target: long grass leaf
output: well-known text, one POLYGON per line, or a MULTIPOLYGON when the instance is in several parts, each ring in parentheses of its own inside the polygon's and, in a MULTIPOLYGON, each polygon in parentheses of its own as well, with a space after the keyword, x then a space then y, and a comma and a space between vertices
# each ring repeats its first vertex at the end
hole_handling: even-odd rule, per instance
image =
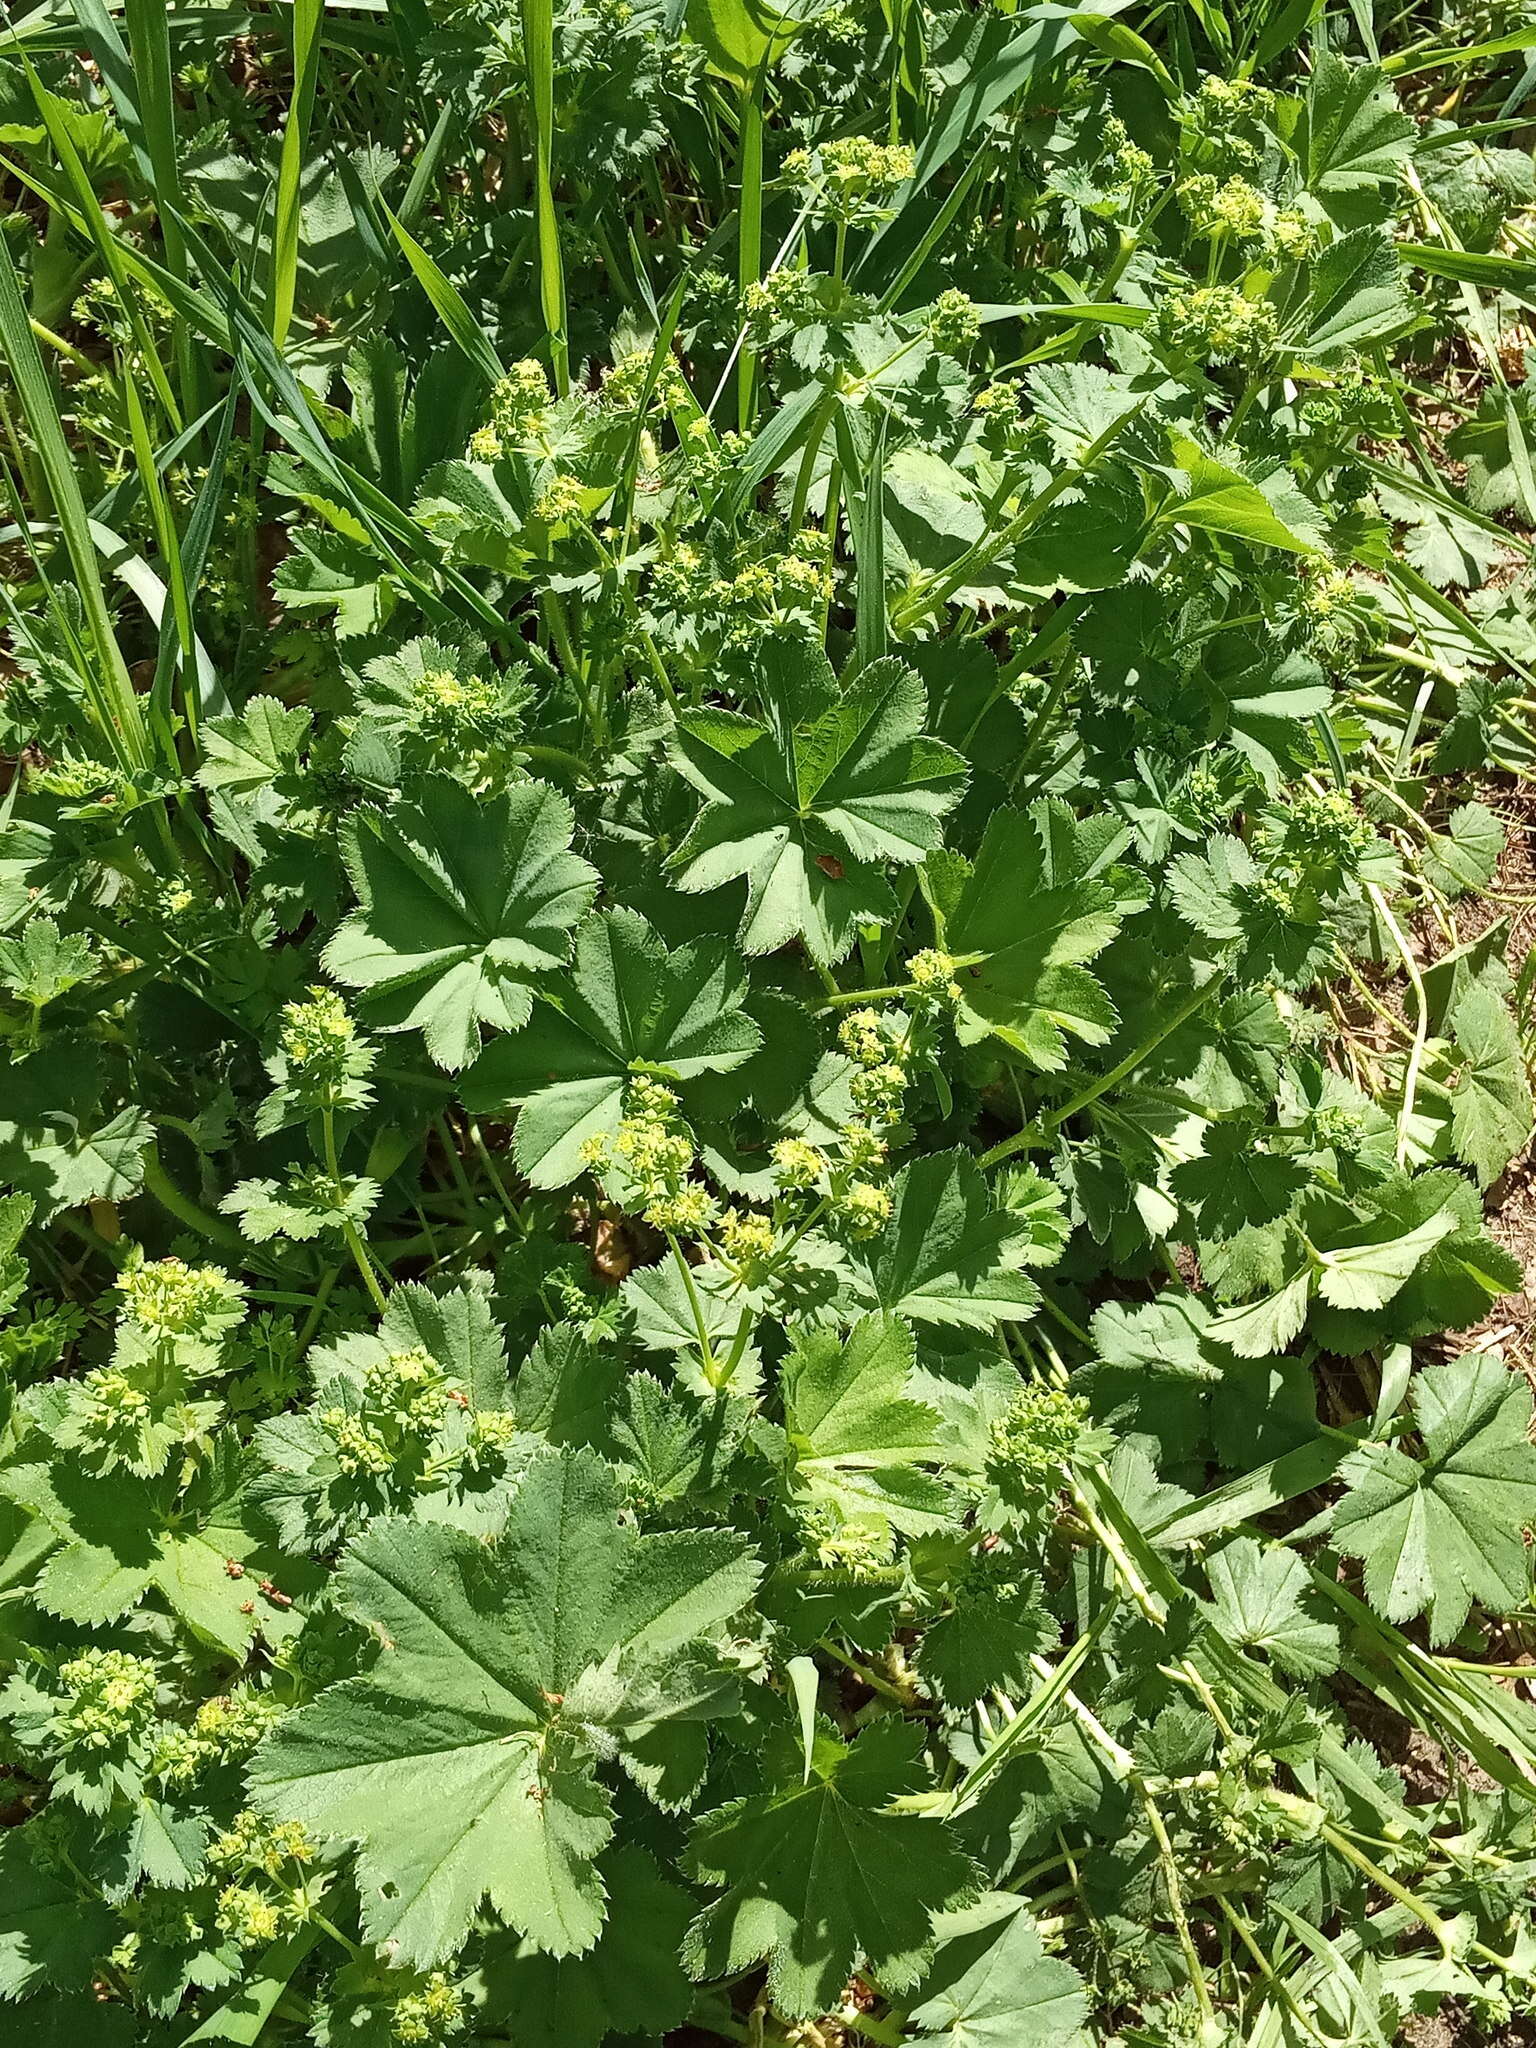
POLYGON ((389 226, 412 271, 456 346, 493 386, 502 376, 505 370, 487 334, 456 287, 395 214, 381 201, 389 226))
POLYGON ((26 425, 34 443, 68 553, 96 657, 95 683, 109 742, 124 764, 143 767, 149 760, 149 748, 143 708, 134 690, 110 615, 73 458, 29 321, 16 269, 4 236, 0 236, 0 347, 13 380, 26 425))
POLYGON ((25 57, 23 63, 38 111, 75 199, 84 229, 95 246, 130 321, 142 364, 168 420, 177 431, 182 424, 179 405, 159 356, 158 343, 129 284, 120 238, 107 219, 54 95, 45 87, 25 57))
POLYGON ((284 347, 294 310, 302 218, 302 183, 306 144, 315 93, 321 45, 318 33, 323 12, 323 0, 293 0, 293 37, 294 83, 281 149, 274 220, 270 296, 270 332, 278 348, 284 347))
MULTIPOLYGON (((186 277, 185 254, 175 217, 184 205, 179 165, 171 50, 166 9, 156 0, 126 0, 125 13, 132 54, 132 73, 138 96, 137 111, 159 213, 161 234, 168 266, 180 277, 186 277)), ((77 8, 98 9, 102 0, 76 0, 77 8)))
POLYGON ((535 133, 535 192, 540 298, 552 371, 557 392, 563 397, 569 389, 569 362, 563 257, 553 197, 554 73, 552 0, 521 0, 522 31, 535 133))

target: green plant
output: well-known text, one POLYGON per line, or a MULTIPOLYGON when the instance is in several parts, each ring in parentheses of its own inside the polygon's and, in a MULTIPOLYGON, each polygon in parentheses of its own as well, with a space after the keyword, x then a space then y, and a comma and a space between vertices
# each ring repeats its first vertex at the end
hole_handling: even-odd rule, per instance
POLYGON ((1523 1271, 1490 1207, 1531 1136, 1531 986, 1516 828, 1536 764, 1524 312, 1536 302, 1525 70, 1536 32, 1502 9, 1345 7, 763 7, 740 0, 424 0, 249 10, 78 0, 15 11, 0 73, 0 460, 7 511, 0 799, 0 1996, 36 2042, 551 2043, 1372 2044, 1445 2007, 1486 2031, 1532 2005, 1536 1797, 1531 1399, 1498 1320, 1523 1271))

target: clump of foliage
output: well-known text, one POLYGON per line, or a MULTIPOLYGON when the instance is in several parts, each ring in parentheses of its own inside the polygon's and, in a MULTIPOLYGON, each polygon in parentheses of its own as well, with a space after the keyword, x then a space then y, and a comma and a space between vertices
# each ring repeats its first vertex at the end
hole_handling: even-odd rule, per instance
POLYGON ((1536 1804, 1530 1390, 1480 1329, 1522 1277, 1483 1206, 1529 1135, 1529 976, 1507 962, 1500 802, 1533 772, 1532 470, 1523 324, 1536 296, 1530 28, 1521 10, 1282 1, 1103 8, 465 0, 270 7, 46 2, 13 10, 0 68, 5 667, 0 710, 0 1766, 0 1990, 15 2037, 43 2044, 916 2043, 925 2048, 1383 2043, 1442 2006, 1487 2029, 1532 2004, 1536 1804))

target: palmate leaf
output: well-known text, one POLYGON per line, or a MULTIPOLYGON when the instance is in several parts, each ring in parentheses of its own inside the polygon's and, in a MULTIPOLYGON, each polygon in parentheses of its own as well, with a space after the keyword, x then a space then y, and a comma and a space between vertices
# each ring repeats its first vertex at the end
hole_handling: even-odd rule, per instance
POLYGON ((1260 1150, 1256 1129, 1247 1123, 1209 1124, 1202 1133, 1202 1154, 1175 1167, 1168 1182, 1175 1196, 1194 1210, 1202 1236, 1227 1239, 1245 1228, 1273 1223, 1286 1214, 1308 1178, 1303 1168, 1289 1157, 1260 1150))
POLYGON ((1331 927, 1290 914, 1261 889, 1262 874, 1247 846, 1239 838, 1214 837, 1203 854, 1186 853, 1175 856, 1166 870, 1166 888, 1179 914, 1205 938, 1236 947, 1233 967, 1244 982, 1272 979, 1285 988, 1303 988, 1315 980, 1330 954, 1331 927))
MULTIPOLYGON (((1351 1287, 1376 1266, 1392 1287, 1383 1310, 1331 1307, 1321 1298, 1311 1308, 1313 1332, 1325 1347, 1346 1356, 1379 1344, 1383 1338, 1408 1340, 1476 1323, 1499 1294, 1519 1287, 1521 1263, 1482 1229, 1482 1211, 1474 1189, 1464 1174, 1444 1169, 1394 1179, 1371 1193, 1377 1219, 1363 1235, 1386 1245, 1414 1236, 1427 1225, 1431 1240, 1410 1272, 1401 1279, 1390 1271, 1391 1251, 1378 1255, 1372 1243, 1347 1249, 1362 1256, 1343 1259, 1344 1286, 1351 1287)), ((1329 1261, 1338 1268, 1342 1254, 1335 1250, 1329 1261)))
POLYGON ((958 799, 967 777, 963 757, 923 733, 927 699, 920 678, 895 658, 873 662, 843 689, 823 655, 785 640, 766 647, 759 689, 764 720, 710 708, 683 713, 674 742, 674 765, 707 800, 673 863, 677 885, 686 891, 708 891, 745 876, 748 896, 738 937, 749 955, 770 952, 799 936, 825 966, 846 955, 860 923, 886 923, 895 915, 896 899, 881 869, 886 862, 912 866, 939 843, 941 821, 958 799))
POLYGON ((747 987, 740 965, 723 942, 704 941, 669 951, 641 916, 619 909, 593 914, 578 929, 571 973, 539 986, 540 1000, 524 1028, 489 1044, 460 1088, 465 1105, 478 1114, 522 1103, 513 1146, 519 1168, 536 1187, 561 1187, 583 1171, 582 1146, 590 1138, 615 1131, 622 1117, 625 1086, 641 1072, 675 1082, 740 1066, 763 1041, 759 1027, 741 1008, 747 987))
POLYGON ((980 1169, 970 1154, 959 1151, 920 1157, 902 1170, 892 1185, 893 1212, 879 1235, 854 1249, 853 1297, 860 1307, 888 1310, 914 1321, 981 1329, 1030 1317, 1039 1292, 1020 1268, 1055 1255, 1055 1211, 1036 1218, 993 1207, 980 1169))
POLYGON ((114 1939, 114 1917, 101 1903, 82 1899, 78 1890, 46 1862, 33 1857, 26 1827, 15 1827, 0 1833, 0 2000, 24 1999, 45 1983, 64 1989, 83 1988, 89 1983, 95 1962, 114 1939))
POLYGON ((367 1675, 342 1681, 285 1721, 252 1763, 252 1794, 266 1810, 356 1842, 364 1931, 402 1962, 426 1968, 454 1952, 484 1897, 514 1930, 554 1956, 589 1950, 604 1924, 604 1889, 595 1861, 614 1831, 610 1796, 596 1775, 600 1757, 632 1755, 661 1726, 727 1712, 731 1685, 693 1640, 718 1627, 750 1597, 758 1573, 744 1540, 728 1532, 673 1531, 643 1538, 619 1524, 616 1484, 605 1462, 586 1450, 541 1456, 522 1480, 501 1538, 489 1547, 454 1529, 381 1519, 353 1546, 339 1572, 342 1602, 385 1646, 367 1675))
POLYGON ((1395 183, 1411 153, 1416 131, 1379 67, 1372 65, 1357 66, 1332 53, 1323 53, 1312 70, 1298 147, 1308 187, 1333 212, 1342 196, 1370 193, 1395 183))
POLYGON ((1237 664, 1212 675, 1211 680, 1219 702, 1215 710, 1223 736, 1251 766, 1269 794, 1277 792, 1285 778, 1307 759, 1312 737, 1307 722, 1327 709, 1333 694, 1320 666, 1307 655, 1262 646, 1244 639, 1238 642, 1237 664))
POLYGON ((88 979, 96 962, 89 941, 78 933, 61 933, 55 920, 45 915, 29 919, 17 936, 0 938, 0 984, 22 1001, 40 1008, 88 979))
POLYGON ((1231 462, 1218 459, 1182 430, 1169 430, 1170 451, 1178 473, 1179 489, 1158 514, 1161 523, 1231 536, 1246 543, 1301 554, 1317 553, 1323 542, 1322 516, 1297 487, 1288 469, 1250 476, 1231 462))
POLYGON ((297 766, 314 719, 307 706, 287 707, 277 698, 258 694, 247 700, 240 715, 209 720, 203 731, 203 760, 196 779, 207 791, 225 791, 233 797, 251 800, 297 766))
POLYGON ((0 1102, 0 1182, 33 1198, 40 1221, 62 1209, 101 1199, 120 1202, 137 1190, 142 1180, 142 1156, 153 1139, 153 1126, 140 1108, 129 1106, 107 1114, 102 1066, 98 1048, 61 1034, 24 1061, 10 1061, 0 1102))
POLYGON ((1526 1140, 1532 1124, 1532 1097, 1519 1035, 1505 1002, 1495 990, 1483 983, 1473 983, 1456 1002, 1451 1013, 1451 1025, 1462 1064, 1452 1091, 1453 1138, 1457 1154, 1473 1167, 1481 1186, 1486 1187, 1501 1173, 1526 1140))
POLYGON ((1424 871, 1433 885, 1454 900, 1471 890, 1480 889, 1494 876, 1506 842, 1506 829, 1497 814, 1475 800, 1460 804, 1450 813, 1444 832, 1429 832, 1424 860, 1424 871))
POLYGON ((530 976, 564 962, 570 929, 590 905, 598 883, 594 870, 569 851, 573 817, 565 797, 533 780, 483 800, 449 777, 435 775, 420 782, 416 797, 384 814, 365 812, 349 821, 343 851, 360 906, 325 947, 325 966, 344 984, 368 991, 363 1008, 369 1023, 385 1031, 423 1030, 430 1057, 449 1070, 467 1065, 480 1048, 482 1024, 510 1031, 527 1022, 532 1002, 530 976))
POLYGON ((923 1782, 922 1730, 887 1719, 870 1727, 850 1747, 823 1733, 814 1740, 808 1779, 722 1808, 698 1822, 690 1842, 688 1863, 699 1882, 729 1888, 694 1921, 685 1943, 685 1961, 696 1978, 730 1975, 767 1960, 769 1997, 790 2018, 826 2013, 860 1959, 885 1986, 898 1992, 915 1982, 933 1942, 933 1915, 960 1902, 976 1888, 977 1871, 939 1820, 882 1810, 923 1782))
POLYGON ((942 1916, 937 1928, 943 1942, 908 2015, 920 2048, 1059 2048, 1074 2039, 1087 2014, 1088 2002, 1082 1979, 1067 1962, 1045 1955, 1037 1927, 1024 1901, 1008 1892, 987 1893, 972 1906, 942 1916))
POLYGON ((995 1689, 1008 1693, 1030 1688, 1034 1675, 1031 1658, 1053 1646, 1060 1636, 1056 1623, 1039 1601, 1017 1587, 981 1592, 957 1599, 953 1611, 926 1628, 919 1653, 919 1668, 924 1685, 950 1708, 965 1708, 995 1689))
POLYGON ((503 1936, 490 1940, 478 1975, 483 2019, 506 2029, 521 2048, 596 2048, 610 2034, 659 2037, 684 2023, 694 1995, 678 1957, 691 1909, 687 1892, 663 1878, 648 1855, 635 1847, 623 1847, 604 1857, 600 1872, 608 1897, 608 1915, 594 1948, 581 1956, 552 1957, 529 1941, 503 1936))
POLYGON ((942 1484, 920 1468, 939 1462, 937 1411, 906 1394, 916 1355, 910 1331, 895 1315, 871 1315, 859 1321, 844 1343, 833 1332, 811 1331, 801 1336, 783 1364, 781 1384, 795 1489, 809 1506, 829 1508, 845 1519, 876 1519, 910 1534, 941 1527, 950 1499, 942 1484))
POLYGON ((1367 1445, 1343 1466, 1352 1490, 1334 1511, 1333 1536, 1340 1550, 1363 1561, 1367 1598, 1388 1621, 1401 1623, 1428 1609, 1430 1640, 1445 1643, 1461 1629, 1474 1600, 1498 1613, 1526 1603, 1532 1580, 1522 1532, 1536 1519, 1536 1450, 1527 1439, 1532 1403, 1526 1384, 1497 1357, 1472 1353, 1444 1365, 1426 1368, 1413 1382, 1409 1397, 1423 1441, 1422 1460, 1384 1442, 1367 1445))
POLYGON ((1407 1232, 1384 1238, 1375 1236, 1363 1243, 1334 1248, 1323 1254, 1317 1282, 1320 1297, 1333 1308, 1371 1312, 1387 1306, 1431 1251, 1457 1228, 1455 1216, 1441 1209, 1407 1232))
POLYGON ((1416 318, 1415 308, 1405 292, 1397 252, 1384 228, 1364 227, 1339 237, 1320 252, 1311 266, 1309 298, 1295 343, 1300 354, 1325 363, 1398 333, 1416 318))
POLYGON ((1110 885, 1090 876, 1084 850, 1065 806, 1040 803, 1024 814, 1005 809, 992 814, 973 863, 946 852, 928 863, 927 888, 943 920, 943 945, 960 960, 956 1029, 963 1045, 993 1037, 1031 1065, 1052 1073, 1066 1066, 1068 1036, 1094 1046, 1107 1042, 1119 1018, 1098 980, 1082 965, 1103 950, 1119 931, 1120 919, 1110 885))
POLYGON ((1338 1667, 1339 1651, 1337 1629, 1307 1607, 1308 1573, 1300 1557, 1280 1546, 1265 1546, 1248 1537, 1239 1537, 1207 1560, 1214 1624, 1230 1644, 1263 1650, 1280 1669, 1301 1678, 1325 1675, 1338 1667))
POLYGON ((167 1483, 150 1483, 127 1472, 89 1473, 72 1461, 16 1463, 0 1472, 0 1492, 38 1519, 57 1541, 35 1581, 35 1597, 44 1611, 89 1629, 117 1619, 154 1590, 196 1637, 242 1657, 256 1634, 278 1611, 257 1612, 248 1584, 230 1576, 227 1563, 254 1559, 260 1543, 247 1524, 244 1497, 251 1467, 232 1437, 221 1439, 207 1467, 173 1509, 167 1506, 167 1483))

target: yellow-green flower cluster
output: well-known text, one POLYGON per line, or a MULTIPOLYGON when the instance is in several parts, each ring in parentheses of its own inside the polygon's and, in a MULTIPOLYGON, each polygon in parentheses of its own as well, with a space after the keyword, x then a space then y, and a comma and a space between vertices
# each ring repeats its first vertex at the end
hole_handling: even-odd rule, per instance
POLYGON ((834 1212, 850 1236, 859 1240, 877 1235, 889 1218, 892 1210, 892 1198, 885 1186, 854 1178, 841 1188, 833 1203, 834 1212))
POLYGON ((284 1005, 279 1035, 279 1049, 286 1067, 285 1080, 304 1092, 322 1095, 341 1087, 352 1074, 357 1043, 357 1027, 343 998, 335 991, 312 985, 306 997, 284 1005))
POLYGON ((826 1169, 826 1157, 820 1150, 803 1139, 791 1137, 778 1141, 771 1149, 778 1185, 786 1191, 802 1191, 814 1187, 826 1169))
POLYGON ((681 1237, 697 1237, 709 1228, 717 1212, 717 1205, 706 1189, 696 1183, 690 1183, 672 1192, 660 1192, 647 1201, 643 1210, 644 1218, 655 1228, 681 1237))
POLYGON ((980 309, 968 295, 951 287, 942 292, 929 311, 926 324, 928 336, 934 348, 942 353, 963 357, 976 341, 981 327, 980 309))
POLYGON ((468 448, 472 460, 493 462, 539 436, 551 395, 543 369, 536 362, 525 359, 517 363, 493 390, 489 422, 473 435, 468 448))
POLYGON ((208 1861, 215 1869, 231 1872, 259 1872, 276 1880, 293 1866, 304 1867, 314 1862, 319 1846, 301 1821, 271 1821, 247 1808, 237 1814, 231 1828, 216 1837, 208 1849, 208 1861))
POLYGON ((333 1443, 338 1467, 350 1477, 380 1478, 399 1467, 412 1465, 439 1430, 454 1390, 431 1355, 420 1346, 388 1353, 383 1359, 370 1362, 364 1369, 361 1411, 355 1412, 336 1402, 319 1413, 319 1424, 333 1443))
POLYGON ((1314 619, 1328 621, 1358 600, 1359 592, 1353 578, 1345 571, 1329 570, 1304 584, 1301 602, 1303 611, 1314 619))
POLYGON ((605 1134, 585 1141, 580 1151, 584 1163, 594 1168, 616 1165, 633 1184, 641 1215, 657 1230, 681 1236, 697 1236, 712 1224, 718 1207, 706 1189, 690 1179, 695 1158, 692 1138, 678 1120, 678 1096, 665 1086, 643 1075, 630 1085, 626 1114, 612 1138, 605 1134))
POLYGON ((232 1884, 222 1889, 217 1902, 216 1924, 220 1932, 242 1950, 268 1946, 295 1924, 297 1915, 293 1902, 285 1898, 275 1898, 251 1886, 232 1884))
POLYGON ((1019 395, 1016 385, 1003 381, 994 381, 978 389, 971 401, 971 412, 981 418, 1011 420, 1017 416, 1019 408, 1019 395))
POLYGON ((574 522, 582 516, 584 487, 579 477, 567 472, 558 472, 543 488, 534 505, 534 515, 548 525, 574 522))
POLYGON ((467 1464, 476 1469, 486 1465, 498 1466, 519 1433, 516 1418, 509 1410, 480 1410, 471 1417, 469 1437, 465 1452, 467 1464))
POLYGON ((1239 244, 1255 242, 1263 238, 1268 203, 1263 193, 1237 174, 1222 183, 1212 175, 1203 173, 1184 179, 1177 189, 1178 201, 1196 234, 1207 237, 1220 236, 1239 244))
POLYGON ((153 1887, 143 1893, 136 1902, 136 1926, 112 1952, 111 1960, 118 1969, 133 1970, 144 1946, 174 1949, 201 1948, 206 1938, 203 1923, 184 1893, 153 1887))
POLYGON ((280 1702, 268 1693, 243 1690, 228 1694, 218 1695, 200 1704, 194 1719, 194 1729, 199 1738, 214 1745, 222 1761, 234 1760, 251 1752, 282 1717, 284 1710, 280 1702))
POLYGON ((318 1423, 334 1445, 337 1466, 348 1477, 381 1477, 391 1469, 394 1459, 393 1449, 376 1425, 362 1416, 352 1414, 339 1405, 331 1405, 318 1414, 318 1423))
POLYGON ((1228 79, 1213 75, 1204 78, 1185 115, 1185 143, 1199 161, 1227 169, 1252 170, 1261 163, 1265 145, 1264 128, 1274 110, 1274 93, 1246 78, 1228 79))
POLYGON ((836 590, 826 536, 813 528, 798 531, 789 550, 748 560, 731 575, 717 575, 696 546, 682 541, 657 563, 651 577, 651 596, 659 608, 685 617, 694 631, 704 627, 719 634, 725 646, 744 651, 756 648, 770 630, 817 618, 836 590))
POLYGON ((840 1046, 847 1055, 867 1068, 877 1064, 887 1058, 888 1042, 879 1012, 866 1007, 851 1012, 840 1022, 838 1034, 840 1046))
POLYGON ((1146 150, 1133 142, 1123 121, 1115 116, 1108 116, 1103 125, 1103 137, 1107 162, 1118 184, 1133 187, 1150 183, 1157 173, 1154 159, 1146 150))
POLYGON ((772 1264, 777 1238, 773 1225, 766 1216, 730 1207, 719 1219, 717 1237, 721 1250, 746 1285, 756 1285, 766 1278, 772 1264))
POLYGON ((368 1405, 393 1418, 408 1430, 419 1431, 434 1428, 441 1419, 446 1396, 446 1382, 437 1361, 420 1345, 393 1352, 365 1367, 363 1379, 364 1398, 368 1405))
POLYGON ((1251 78, 1243 76, 1228 78, 1213 72, 1203 77, 1196 98, 1196 108, 1199 115, 1216 121, 1241 117, 1264 118, 1274 107, 1274 93, 1251 78))
POLYGON ((856 136, 828 141, 811 151, 795 150, 785 159, 784 172, 788 178, 812 192, 831 215, 847 220, 856 219, 877 196, 884 197, 913 176, 916 156, 908 145, 880 143, 869 137, 856 136))
POLYGON ((411 683, 411 708, 417 728, 428 737, 454 739, 468 729, 474 732, 500 718, 504 700, 495 682, 475 673, 463 677, 447 670, 434 668, 426 670, 411 683))
POLYGON ((67 1698, 57 1726, 65 1745, 69 1750, 100 1751, 134 1744, 144 1737, 155 1720, 155 1699, 158 1682, 156 1667, 150 1660, 123 1651, 90 1648, 60 1666, 58 1676, 67 1698))
POLYGON ((248 1757, 282 1717, 284 1708, 272 1694, 243 1689, 230 1694, 215 1696, 200 1705, 190 1726, 166 1724, 158 1734, 151 1774, 170 1783, 185 1784, 215 1765, 238 1763, 248 1757))
POLYGON ((94 1370, 80 1383, 76 1399, 81 1426, 98 1449, 127 1457, 136 1457, 142 1446, 142 1433, 152 1420, 152 1403, 148 1392, 123 1367, 111 1366, 94 1370))
POLYGON ((243 1288, 220 1268, 208 1265, 193 1267, 175 1256, 125 1269, 118 1282, 127 1316, 142 1329, 158 1336, 203 1334, 211 1323, 223 1325, 239 1314, 243 1300, 243 1288))
POLYGON ((1207 763, 1201 763, 1189 772, 1179 793, 1180 809, 1195 825, 1207 831, 1215 829, 1231 816, 1235 807, 1233 794, 1207 763))
POLYGON ((465 2019, 464 1994, 441 1972, 434 1972, 420 1986, 397 1997, 391 2006, 390 2025, 393 2040, 403 2048, 432 2048, 461 2032, 465 2019))
POLYGON ((1297 884, 1295 877, 1266 870, 1258 874, 1240 890, 1260 910, 1288 921, 1296 915, 1298 907, 1297 884))
POLYGON ((1295 208, 1282 209, 1239 174, 1222 181, 1203 172, 1183 180, 1178 188, 1177 197, 1195 233, 1206 238, 1221 238, 1241 247, 1260 247, 1270 257, 1294 262, 1310 254, 1317 244, 1317 229, 1304 213, 1295 208))
POLYGON ((839 1044, 858 1066, 849 1083, 853 1102, 864 1117, 892 1121, 896 1117, 907 1082, 904 1047, 889 1036, 881 1014, 866 1007, 851 1013, 839 1026, 839 1044))
POLYGON ((791 329, 812 318, 821 308, 819 289, 823 274, 799 267, 787 267, 770 272, 766 277, 748 284, 741 296, 740 311, 756 342, 772 339, 780 330, 791 329))
POLYGON ((764 628, 798 614, 802 615, 830 601, 836 585, 829 565, 812 548, 804 546, 745 565, 734 577, 718 579, 708 589, 707 602, 724 616, 727 643, 747 649, 761 641, 764 628))
MULTIPOLYGON (((652 366, 651 351, 638 350, 626 354, 617 361, 604 379, 602 396, 608 405, 633 412, 640 406, 652 366)), ((649 411, 668 415, 690 403, 686 379, 674 358, 669 353, 658 363, 648 405, 649 411)))
POLYGON ((1172 355, 1197 362, 1221 362, 1264 355, 1273 349, 1278 339, 1278 322, 1274 308, 1264 299, 1250 299, 1234 287, 1218 284, 1173 291, 1163 300, 1155 313, 1152 330, 1165 350, 1172 355))
POLYGON ((804 1519, 803 1533, 807 1548, 813 1549, 820 1564, 830 1570, 845 1572, 856 1577, 865 1571, 876 1570, 890 1561, 894 1551, 894 1536, 888 1524, 871 1519, 840 1519, 833 1511, 824 1509, 813 1512, 804 1519))
POLYGON ((1312 1139, 1319 1147, 1332 1150, 1346 1158, 1357 1157, 1363 1148, 1367 1134, 1364 1120, 1358 1112, 1341 1105, 1323 1105, 1312 1114, 1310 1121, 1312 1139))
POLYGON ((1375 836, 1370 822, 1358 811, 1346 790, 1333 788, 1320 791, 1299 790, 1280 819, 1269 821, 1266 832, 1280 858, 1315 886, 1326 886, 1355 871, 1375 836))
POLYGON ((853 1011, 841 1021, 838 1033, 840 1047, 856 1065, 848 1085, 858 1116, 841 1126, 838 1163, 831 1173, 830 1205, 833 1215, 853 1238, 876 1236, 891 1214, 892 1200, 886 1187, 861 1176, 884 1165, 888 1146, 878 1127, 898 1120, 907 1080, 908 1049, 904 1021, 867 1007, 853 1011))
POLYGON ((683 438, 683 446, 688 465, 689 480, 696 491, 709 491, 729 474, 748 444, 747 437, 732 429, 716 435, 707 420, 698 418, 691 422, 683 438))
POLYGON ((1274 211, 1266 223, 1266 246, 1271 257, 1291 261, 1301 261, 1315 253, 1321 238, 1317 224, 1298 208, 1282 208, 1274 211))
POLYGON ((889 1150, 885 1140, 867 1123, 853 1121, 842 1126, 839 1134, 842 1163, 853 1170, 871 1170, 884 1164, 889 1150))
POLYGON ((942 950, 929 948, 910 955, 907 966, 913 994, 917 1000, 958 1002, 964 992, 954 976, 955 964, 952 956, 942 950))
POLYGON ((120 770, 84 757, 63 753, 52 760, 27 764, 26 779, 28 788, 42 794, 52 795, 66 802, 81 802, 90 799, 116 798, 127 789, 127 780, 120 770))
POLYGON ((990 1462, 1005 1468, 1010 1479, 1040 1491, 1053 1491, 1065 1482, 1083 1436, 1089 1412, 1086 1400, 1063 1390, 1030 1385, 1022 1388, 1008 1409, 990 1427, 990 1462))

